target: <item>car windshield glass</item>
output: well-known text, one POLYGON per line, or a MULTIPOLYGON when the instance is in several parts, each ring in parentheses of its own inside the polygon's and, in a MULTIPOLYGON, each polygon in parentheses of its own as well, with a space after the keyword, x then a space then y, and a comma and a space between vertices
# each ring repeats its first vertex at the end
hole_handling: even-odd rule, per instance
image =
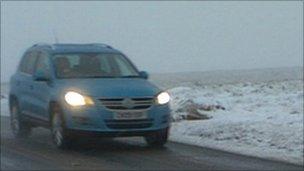
POLYGON ((120 77, 124 78, 139 77, 139 75, 137 71, 134 67, 123 55, 119 54, 115 54, 107 53, 109 54, 95 53, 81 53, 77 54, 57 54, 53 56, 53 59, 57 78, 107 78, 120 77))

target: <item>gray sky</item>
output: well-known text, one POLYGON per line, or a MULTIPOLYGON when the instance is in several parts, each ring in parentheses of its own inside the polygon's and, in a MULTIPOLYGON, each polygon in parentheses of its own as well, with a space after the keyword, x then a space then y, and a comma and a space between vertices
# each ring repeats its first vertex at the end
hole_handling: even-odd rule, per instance
POLYGON ((302 66, 303 54, 303 2, 297 2, 197 2, 161 2, 157 1, 147 2, 56 2, 47 1, 43 2, 1 2, 1 80, 6 82, 14 71, 22 54, 28 47, 37 42, 54 42, 53 29, 55 31, 61 43, 80 43, 101 42, 110 44, 122 51, 142 70, 153 72, 172 72, 241 69, 245 69, 271 67, 302 66))

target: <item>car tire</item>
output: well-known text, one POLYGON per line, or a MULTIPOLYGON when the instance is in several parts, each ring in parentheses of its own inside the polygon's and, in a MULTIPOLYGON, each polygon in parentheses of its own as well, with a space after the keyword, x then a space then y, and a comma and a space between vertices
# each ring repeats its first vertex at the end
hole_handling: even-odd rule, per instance
POLYGON ((160 147, 164 146, 164 145, 167 141, 168 140, 169 128, 168 128, 161 130, 151 133, 150 134, 145 136, 145 139, 148 145, 152 147, 160 147))
POLYGON ((22 119, 19 108, 18 104, 16 100, 15 99, 12 103, 10 110, 10 123, 13 134, 16 138, 27 138, 31 133, 31 125, 23 120, 22 119))
POLYGON ((64 121, 62 113, 57 110, 54 110, 53 117, 52 116, 51 126, 52 138, 54 143, 57 148, 61 149, 65 149, 69 147, 71 143, 71 142, 70 138, 66 135, 66 130, 64 121))

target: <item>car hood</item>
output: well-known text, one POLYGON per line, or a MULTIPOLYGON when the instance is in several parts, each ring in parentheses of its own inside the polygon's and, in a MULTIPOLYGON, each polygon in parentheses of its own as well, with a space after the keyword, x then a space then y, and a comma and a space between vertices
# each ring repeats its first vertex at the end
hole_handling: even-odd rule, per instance
POLYGON ((95 79, 63 79, 58 81, 59 86, 61 86, 61 90, 66 92, 69 91, 76 91, 84 95, 101 98, 104 97, 109 97, 113 98, 118 97, 137 97, 150 96, 154 96, 161 91, 158 87, 148 81, 144 79, 138 78, 99 78, 95 79))

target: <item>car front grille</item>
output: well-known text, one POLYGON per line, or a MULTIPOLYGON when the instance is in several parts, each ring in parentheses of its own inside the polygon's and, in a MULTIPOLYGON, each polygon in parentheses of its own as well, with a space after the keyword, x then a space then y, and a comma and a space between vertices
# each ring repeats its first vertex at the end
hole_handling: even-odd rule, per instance
POLYGON ((115 98, 99 99, 102 105, 104 105, 106 108, 114 110, 142 110, 150 108, 153 104, 154 100, 153 97, 146 97, 142 98, 115 98))

